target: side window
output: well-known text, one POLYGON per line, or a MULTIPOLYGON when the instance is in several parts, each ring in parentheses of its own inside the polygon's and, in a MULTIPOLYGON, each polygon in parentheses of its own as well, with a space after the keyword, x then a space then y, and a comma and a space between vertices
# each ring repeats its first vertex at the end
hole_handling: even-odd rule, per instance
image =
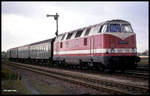
POLYGON ((77 31, 77 32, 75 36, 75 38, 80 37, 83 31, 84 30, 81 30, 77 31))
POLYGON ((40 45, 40 47, 40 53, 42 50, 40 45))
POLYGON ((66 45, 68 48, 69 43, 70 42, 66 41, 66 45))
POLYGON ((78 40, 76 38, 75 42, 75 46, 78 46, 78 40))
POLYGON ((48 46, 46 44, 46 52, 48 52, 48 46))
POLYGON ((41 46, 38 46, 37 49, 38 53, 39 51, 39 47, 41 46))
POLYGON ((67 38, 65 39, 70 39, 73 33, 68 33, 67 38))
POLYGON ((45 46, 43 46, 43 53, 45 50, 45 46))
POLYGON ((84 46, 88 45, 87 44, 87 38, 84 38, 84 46))
POLYGON ((101 26, 98 33, 101 33, 102 31, 103 26, 101 26))
POLYGON ((46 51, 46 46, 44 46, 44 51, 46 51))
POLYGON ((65 34, 64 34, 61 40, 63 40, 65 36, 65 34))
POLYGON ((84 36, 87 36, 89 33, 91 29, 92 28, 87 28, 86 32, 85 32, 84 36))
POLYGON ((46 48, 44 45, 44 53, 46 49, 46 48))

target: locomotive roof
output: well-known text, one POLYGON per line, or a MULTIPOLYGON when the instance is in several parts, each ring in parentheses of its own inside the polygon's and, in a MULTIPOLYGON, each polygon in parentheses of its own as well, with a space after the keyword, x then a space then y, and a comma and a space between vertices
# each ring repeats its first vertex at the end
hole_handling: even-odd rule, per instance
POLYGON ((90 25, 86 27, 79 28, 71 31, 60 34, 57 36, 60 36, 67 33, 71 33, 79 30, 84 30, 82 29, 93 27, 98 25, 102 25, 107 23, 116 22, 124 23, 125 22, 131 24, 129 22, 121 19, 115 19, 111 20, 108 20, 97 24, 91 25, 90 25))
POLYGON ((91 25, 90 25, 86 27, 79 28, 71 31, 60 34, 58 36, 68 33, 71 33, 76 31, 86 29, 84 28, 89 28, 100 25, 102 25, 106 22, 102 22, 97 24, 91 25))
POLYGON ((124 20, 118 19, 112 19, 114 20, 109 20, 104 23, 108 23, 115 22, 124 23, 129 23, 129 22, 124 20))

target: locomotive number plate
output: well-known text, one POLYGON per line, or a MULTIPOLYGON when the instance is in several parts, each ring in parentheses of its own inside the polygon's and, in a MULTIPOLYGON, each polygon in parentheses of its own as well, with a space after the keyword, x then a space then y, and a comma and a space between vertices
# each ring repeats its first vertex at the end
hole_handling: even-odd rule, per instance
POLYGON ((128 41, 118 41, 118 44, 128 44, 128 41))

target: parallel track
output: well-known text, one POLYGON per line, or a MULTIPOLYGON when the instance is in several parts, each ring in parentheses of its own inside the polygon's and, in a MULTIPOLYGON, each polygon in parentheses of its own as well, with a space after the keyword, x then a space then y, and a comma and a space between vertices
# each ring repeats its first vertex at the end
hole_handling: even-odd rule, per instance
POLYGON ((9 65, 24 69, 34 72, 45 75, 56 78, 66 81, 81 85, 87 87, 94 88, 92 89, 100 90, 107 93, 114 94, 148 94, 148 88, 142 87, 141 86, 129 85, 123 83, 117 82, 113 82, 111 81, 93 78, 87 77, 89 76, 78 75, 67 73, 62 72, 54 70, 46 70, 42 68, 40 68, 36 66, 26 64, 14 63, 10 62, 13 64, 9 64, 9 65))
POLYGON ((149 72, 144 72, 136 70, 131 70, 133 71, 127 71, 126 76, 131 77, 132 76, 136 78, 147 79, 148 81, 149 77, 149 72))

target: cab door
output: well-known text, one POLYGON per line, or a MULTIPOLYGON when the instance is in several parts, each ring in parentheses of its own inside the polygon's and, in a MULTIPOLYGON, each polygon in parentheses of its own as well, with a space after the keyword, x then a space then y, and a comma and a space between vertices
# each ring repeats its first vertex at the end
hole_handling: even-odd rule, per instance
POLYGON ((54 43, 54 52, 53 59, 55 60, 59 60, 59 44, 58 37, 56 37, 54 43))

